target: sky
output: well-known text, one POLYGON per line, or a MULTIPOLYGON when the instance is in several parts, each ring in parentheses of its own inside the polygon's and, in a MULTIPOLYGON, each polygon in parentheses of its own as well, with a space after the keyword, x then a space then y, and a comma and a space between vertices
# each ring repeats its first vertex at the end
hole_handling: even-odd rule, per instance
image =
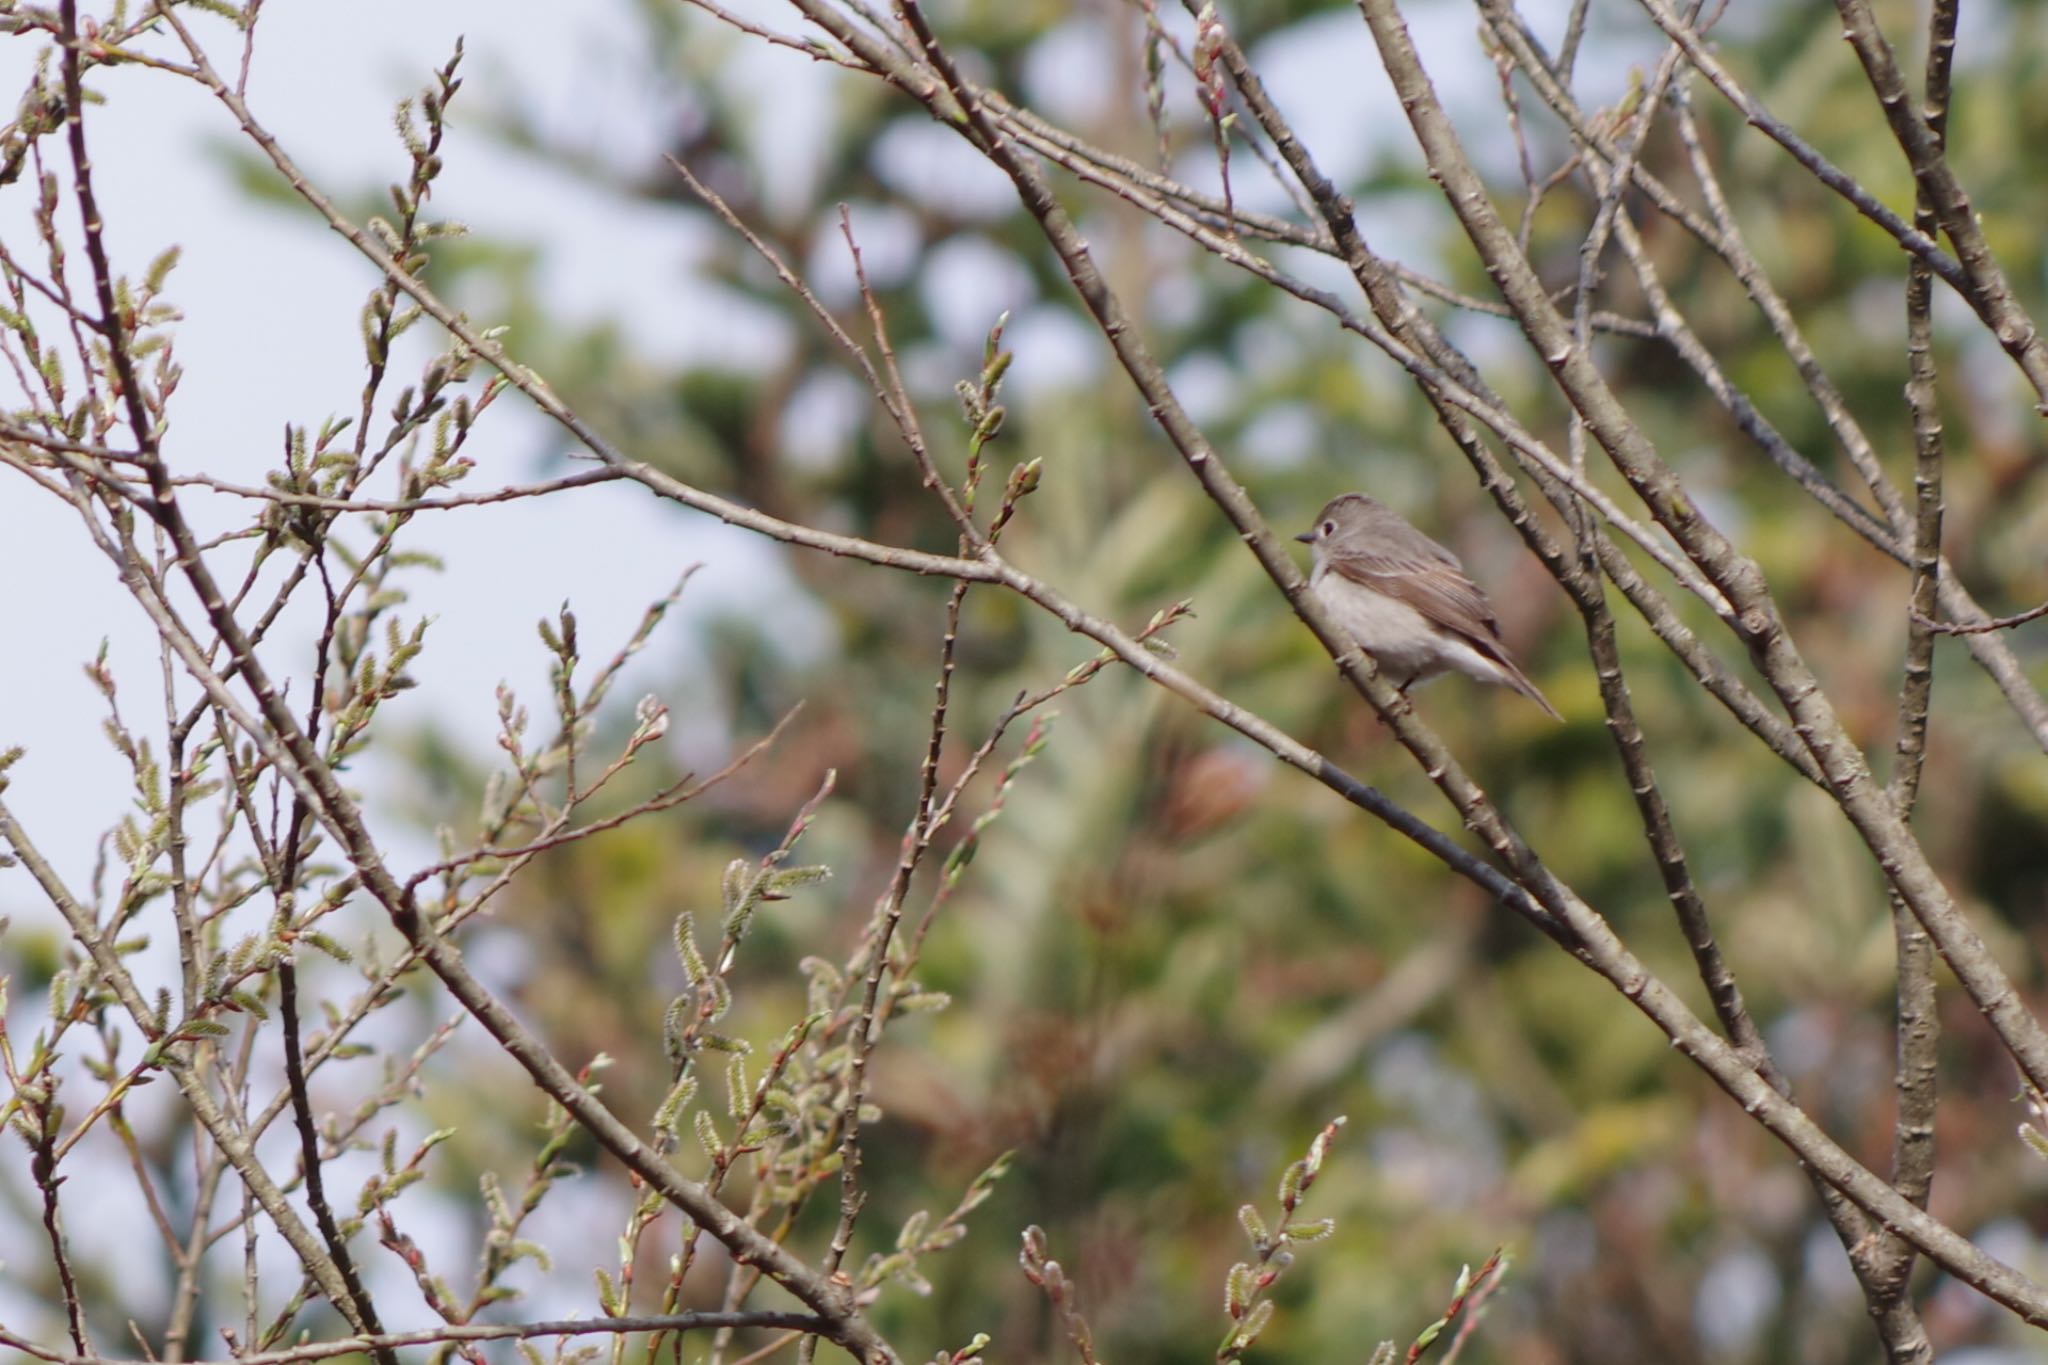
MULTIPOLYGON (((673 360, 772 346, 773 337, 704 326, 690 305, 689 263, 705 248, 705 229, 679 212, 628 199, 506 148, 461 112, 511 92, 547 128, 636 170, 654 161, 672 111, 626 48, 638 35, 625 0, 586 0, 565 32, 562 7, 523 0, 351 0, 350 4, 274 5, 262 12, 249 103, 316 183, 345 195, 374 189, 406 173, 392 111, 467 34, 467 79, 431 209, 493 238, 537 248, 543 297, 566 320, 615 319, 642 352, 673 360)), ((166 296, 185 313, 174 334, 184 373, 165 446, 172 465, 250 484, 279 463, 283 428, 354 410, 363 374, 357 315, 376 277, 359 255, 308 216, 254 205, 233 180, 224 149, 237 134, 225 111, 195 85, 127 69, 94 78, 107 100, 87 124, 114 268, 137 275, 169 244, 183 251, 166 296)), ((755 538, 621 488, 592 488, 561 497, 442 514, 416 538, 445 557, 446 572, 410 575, 414 609, 437 618, 417 689, 388 712, 395 726, 438 725, 472 748, 490 744, 495 684, 505 678, 533 697, 546 675, 534 622, 572 602, 590 655, 624 640, 648 603, 700 562, 679 619, 760 603, 785 584, 776 560, 755 538)), ((0 746, 27 745, 8 798, 63 873, 83 881, 100 831, 121 815, 127 797, 124 766, 99 733, 104 710, 79 670, 107 639, 116 675, 145 690, 157 675, 152 634, 68 509, 11 476, 0 493, 0 584, 0 671, 0 746)), ((481 464, 466 490, 560 472, 561 439, 517 397, 497 405, 468 452, 481 464)), ((0 238, 34 256, 25 194, 0 194, 0 238)), ((0 42, 0 84, 18 90, 27 79, 30 43, 0 42)), ((244 508, 193 495, 194 519, 219 527, 244 508)), ((222 59, 236 52, 224 23, 195 21, 222 59)), ((281 632, 287 664, 311 637, 308 624, 281 632)), ((131 721, 150 719, 148 691, 122 699, 131 721)), ((427 356, 423 328, 401 373, 427 356)), ((7 878, 0 870, 0 905, 18 901, 7 878)))
MULTIPOLYGON (((224 148, 238 135, 226 112, 195 86, 134 69, 99 72, 89 84, 107 98, 88 118, 98 194, 115 270, 137 276, 170 244, 183 251, 165 294, 185 315, 174 331, 183 372, 164 446, 172 467, 254 485, 279 462, 283 428, 354 410, 364 375, 358 316, 376 277, 366 262, 310 216, 256 205, 235 182, 224 148)), ((789 599, 788 578, 765 542, 620 488, 594 488, 548 499, 440 514, 414 542, 443 556, 445 572, 411 574, 412 612, 437 618, 414 690, 386 708, 391 727, 438 727, 476 754, 488 754, 501 679, 544 706, 546 661, 534 622, 572 603, 588 656, 606 657, 690 565, 702 565, 667 633, 629 669, 616 696, 629 700, 672 673, 693 619, 789 599)), ((465 100, 514 99, 549 131, 636 171, 655 159, 674 105, 644 82, 628 0, 583 0, 566 28, 563 7, 524 0, 351 0, 346 4, 272 4, 263 13, 249 94, 251 108, 321 187, 348 197, 403 177, 408 164, 392 112, 467 35, 465 100)), ((125 716, 139 733, 161 732, 160 672, 152 632, 68 508, 11 474, 0 474, 0 748, 25 745, 5 799, 70 885, 88 886, 100 835, 131 806, 127 769, 101 732, 105 706, 80 671, 106 641, 125 716)), ((552 311, 572 322, 616 321, 641 352, 677 362, 716 351, 737 363, 775 340, 740 326, 705 327, 689 268, 708 246, 706 229, 678 212, 627 199, 506 148, 463 115, 460 102, 432 212, 540 253, 539 285, 552 311)), ((561 438, 517 398, 495 406, 468 451, 481 465, 466 490, 560 473, 561 438)), ((121 1251, 136 1211, 113 1183, 70 1187, 69 1228, 88 1256, 121 1251)), ((54 917, 22 869, 0 869, 0 911, 21 931, 54 917)), ((40 258, 21 185, 0 194, 0 239, 24 259, 40 258)), ((302 678, 313 624, 287 617, 266 657, 302 678)), ((0 87, 23 88, 38 44, 0 38, 0 87)), ((381 819, 401 866, 432 860, 424 836, 393 816, 381 819)), ((187 502, 203 534, 247 509, 197 492, 187 502)), ((405 770, 393 762, 350 774, 380 808, 405 770)), ((195 15, 194 26, 223 65, 238 51, 226 25, 195 15)), ((0 1280, 0 1319, 33 1325, 40 1307, 14 1301, 0 1280)), ((418 1218, 416 1236, 459 1240, 463 1220, 418 1218)), ((146 979, 173 964, 166 936, 135 964, 146 979)), ((416 371, 429 353, 423 328, 395 372, 416 371)), ((147 1284, 157 1258, 115 1257, 147 1284)), ((32 1030, 45 1004, 23 997, 13 1009, 32 1030)), ((35 1255, 8 1235, 0 1240, 0 1261, 35 1255)), ((361 1172, 337 1174, 353 1190, 361 1172)))

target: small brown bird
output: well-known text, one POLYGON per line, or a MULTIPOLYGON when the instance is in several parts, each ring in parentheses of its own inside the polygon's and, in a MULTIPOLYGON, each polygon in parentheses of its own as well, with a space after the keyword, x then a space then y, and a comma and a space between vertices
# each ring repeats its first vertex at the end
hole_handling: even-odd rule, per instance
POLYGON ((1313 529, 1295 538, 1312 547, 1314 563, 1309 585, 1323 605, 1377 663, 1382 675, 1404 692, 1413 684, 1452 670, 1482 682, 1505 685, 1534 701, 1555 719, 1564 719, 1508 655, 1487 597, 1464 572, 1457 557, 1386 506, 1363 494, 1351 493, 1334 498, 1322 510, 1313 529))

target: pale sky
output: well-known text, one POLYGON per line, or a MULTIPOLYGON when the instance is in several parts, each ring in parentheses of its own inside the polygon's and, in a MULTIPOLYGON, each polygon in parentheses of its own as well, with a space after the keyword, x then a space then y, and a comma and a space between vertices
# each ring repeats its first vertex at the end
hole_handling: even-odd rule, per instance
MULTIPOLYGON (((407 162, 391 112, 468 33, 467 78, 432 212, 467 222, 482 236, 540 247, 544 293, 571 320, 619 319, 646 352, 673 359, 764 350, 773 337, 692 315, 688 271, 707 234, 681 212, 626 199, 498 146, 460 112, 516 97, 561 135, 638 169, 655 160, 669 115, 660 94, 630 79, 642 66, 623 49, 638 33, 624 0, 582 4, 574 30, 562 32, 562 7, 528 0, 352 0, 347 4, 275 4, 263 11, 249 102, 318 184, 347 197, 403 177, 407 162)), ((153 73, 121 69, 92 78, 109 99, 88 122, 115 268, 138 274, 170 243, 184 251, 167 296, 186 312, 175 341, 185 372, 166 445, 172 464, 251 484, 278 463, 283 426, 354 411, 364 371, 356 318, 375 277, 351 247, 307 217, 257 206, 230 180, 219 148, 237 134, 222 109, 197 89, 153 73)), ((446 556, 447 572, 410 575, 415 607, 438 618, 414 692, 387 710, 392 724, 444 723, 477 748, 490 743, 494 687, 502 678, 536 696, 546 669, 533 623, 571 600, 591 656, 615 644, 689 563, 703 562, 682 614, 758 600, 785 581, 762 541, 622 488, 594 488, 551 499, 442 514, 413 540, 446 556)), ((0 502, 0 723, 0 746, 27 744, 8 798, 66 876, 84 880, 98 833, 119 815, 127 798, 124 767, 98 732, 104 711, 78 669, 109 638, 130 722, 152 729, 153 637, 70 511, 10 477, 0 502)), ((562 443, 516 395, 497 405, 472 445, 475 487, 533 478, 562 443)), ((0 193, 0 233, 35 260, 23 193, 0 193)), ((21 89, 32 45, 0 42, 0 87, 21 89)), ((21 911, 22 873, 0 871, 0 907, 21 911)), ((216 62, 234 57, 224 25, 200 18, 196 27, 218 41, 216 62)), ((211 508, 203 494, 192 505, 218 527, 241 507, 211 508)), ((663 670, 643 659, 643 688, 663 670)), ((277 657, 290 672, 299 655, 288 647, 277 657)))
MULTIPOLYGON (((355 410, 364 372, 357 317, 375 276, 350 246, 305 216, 257 206, 231 181, 218 148, 238 135, 223 110, 194 86, 133 69, 95 73, 89 84, 108 98, 89 115, 96 183, 116 268, 136 276, 169 244, 184 249, 166 295, 186 313, 175 340, 186 376, 174 401, 166 454, 175 467, 253 484, 278 462, 283 427, 355 410)), ((689 563, 703 562, 684 608, 614 694, 626 702, 675 673, 692 615, 786 598, 787 577, 762 541, 623 489, 598 488, 546 500, 442 514, 412 542, 446 557, 447 572, 411 574, 412 608, 438 617, 412 691, 385 712, 392 726, 442 725, 478 754, 489 753, 497 682, 508 679, 544 711, 545 661, 533 624, 571 600, 590 656, 604 658, 689 563)), ((408 160, 391 124, 394 103, 423 84, 465 31, 471 107, 515 96, 559 134, 639 169, 653 160, 669 125, 663 93, 640 85, 627 0, 587 0, 565 33, 561 7, 527 0, 351 0, 345 4, 271 4, 263 13, 249 102, 322 187, 347 199, 404 176, 408 160)), ((163 729, 154 637, 68 509, 13 475, 0 476, 0 747, 26 745, 6 799, 65 879, 84 891, 100 834, 130 807, 128 773, 101 733, 103 705, 79 670, 107 639, 127 720, 142 735, 163 729)), ((646 353, 668 359, 761 353, 773 336, 693 314, 689 272, 708 235, 680 212, 629 201, 501 148, 461 116, 461 101, 432 211, 469 222, 480 234, 541 249, 543 290, 567 319, 617 319, 646 353)), ((132 1271, 132 1303, 146 1306, 158 1258, 133 1238, 132 1188, 87 1180, 68 1190, 69 1229, 87 1257, 132 1271)), ((476 487, 532 479, 561 442, 517 397, 496 407, 473 441, 476 487)), ((25 872, 0 868, 0 911, 22 929, 54 918, 25 872)), ((22 185, 0 193, 0 235, 23 259, 39 260, 22 185)), ((279 672, 303 677, 310 624, 286 620, 267 655, 279 672)), ((432 1254, 457 1255, 462 1218, 415 1217, 410 1226, 432 1254)), ((0 40, 0 87, 23 88, 35 44, 0 40)), ((385 819, 401 865, 428 860, 422 835, 385 819)), ((42 1307, 14 1300, 0 1279, 0 1316, 16 1327, 38 1323, 42 1307)), ((196 16, 220 63, 236 54, 224 24, 196 16)), ((390 763, 350 774, 374 794, 404 776, 390 763)), ((190 499, 203 531, 246 509, 190 499)), ((167 935, 135 966, 160 978, 171 965, 167 935)), ((423 328, 380 407, 426 356, 423 328)), ((617 1221, 594 1185, 578 1216, 617 1221)), ((45 1003, 23 996, 13 1010, 33 1030, 45 1003)), ((18 1263, 35 1252, 7 1234, 0 1258, 18 1263)), ((334 1179, 353 1190, 362 1173, 343 1162, 334 1179)), ((556 1230, 573 1247, 589 1225, 556 1230)), ((141 1113, 163 1097, 143 1091, 141 1113)))

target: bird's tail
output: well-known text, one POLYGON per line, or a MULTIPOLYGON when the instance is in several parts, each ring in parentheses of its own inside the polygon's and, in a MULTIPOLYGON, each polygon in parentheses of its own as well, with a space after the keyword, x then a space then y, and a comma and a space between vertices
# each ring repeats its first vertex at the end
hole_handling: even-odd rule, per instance
POLYGON ((1504 667, 1508 683, 1512 688, 1538 705, 1553 719, 1561 722, 1565 719, 1541 691, 1511 659, 1507 658, 1504 653, 1499 661, 1504 667))

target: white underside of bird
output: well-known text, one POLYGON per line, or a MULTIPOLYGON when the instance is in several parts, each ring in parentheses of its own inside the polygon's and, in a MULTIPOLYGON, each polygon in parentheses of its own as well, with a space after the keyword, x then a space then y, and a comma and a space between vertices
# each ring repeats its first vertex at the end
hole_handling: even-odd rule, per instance
POLYGON ((1459 636, 1436 625, 1415 608, 1329 571, 1327 563, 1316 563, 1309 584, 1323 605, 1369 655, 1389 682, 1403 689, 1451 671, 1479 681, 1523 690, 1519 680, 1459 636))

